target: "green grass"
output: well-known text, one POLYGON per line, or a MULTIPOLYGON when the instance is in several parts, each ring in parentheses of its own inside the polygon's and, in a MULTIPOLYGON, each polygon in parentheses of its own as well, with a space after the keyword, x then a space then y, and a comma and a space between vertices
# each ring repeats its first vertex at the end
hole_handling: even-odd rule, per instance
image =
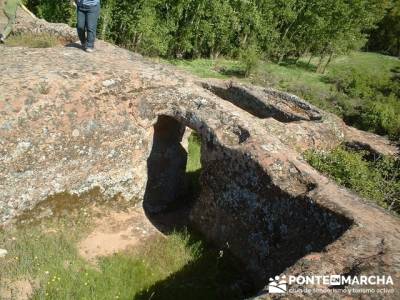
POLYGON ((39 283, 32 299, 130 299, 143 290, 149 288, 157 282, 166 278, 173 273, 178 271, 188 263, 198 258, 201 252, 201 242, 189 244, 189 233, 175 233, 165 238, 158 237, 152 240, 142 248, 134 252, 123 252, 100 260, 97 266, 91 265, 78 255, 76 244, 88 224, 82 223, 76 223, 77 218, 63 218, 44 221, 35 226, 29 225, 20 227, 16 229, 2 231, 0 235, 0 244, 10 252, 6 258, 0 261, 2 283, 6 284, 4 280, 11 281, 25 278, 39 283), (49 232, 49 227, 55 230, 49 232))
POLYGON ((193 74, 202 78, 216 78, 225 79, 229 78, 229 75, 225 75, 220 72, 219 65, 226 66, 232 68, 239 64, 236 62, 227 60, 223 60, 215 61, 207 59, 197 59, 192 61, 186 60, 163 60, 176 66, 181 69, 185 70, 193 74))
POLYGON ((188 143, 188 159, 187 161, 186 172, 190 173, 191 172, 196 172, 200 170, 202 166, 201 165, 201 141, 199 135, 194 132, 189 136, 188 143))
POLYGON ((256 75, 253 75, 248 78, 244 78, 244 66, 238 61, 233 60, 221 59, 215 61, 207 59, 197 59, 192 61, 184 60, 171 60, 169 62, 181 69, 182 69, 202 78, 209 78, 228 79, 233 77, 244 82, 273 87, 287 91, 301 93, 301 96, 307 96, 306 93, 316 97, 307 97, 309 101, 325 109, 334 110, 334 107, 328 103, 324 103, 316 98, 327 98, 332 86, 323 80, 324 76, 304 67, 304 64, 298 65, 279 65, 271 62, 261 61, 257 69, 256 75))
MULTIPOLYGON (((90 263, 80 256, 77 249, 77 243, 89 234, 95 225, 93 220, 111 211, 123 210, 127 208, 126 201, 117 201, 105 202, 98 190, 94 190, 81 197, 73 196, 65 193, 52 197, 41 203, 33 210, 22 215, 14 226, 0 229, 0 248, 8 250, 6 257, 0 259, 0 300, 2 291, 14 289, 12 283, 21 280, 29 280, 35 288, 33 299, 144 299, 241 299, 243 290, 236 282, 243 282, 243 274, 235 268, 237 264, 229 254, 204 242, 198 235, 185 229, 179 232, 175 232, 165 237, 160 236, 151 238, 142 246, 99 259, 97 264, 90 263), (91 205, 95 199, 97 209, 93 210, 91 205)), ((187 169, 188 174, 196 174, 192 179, 197 188, 201 165, 201 146, 199 137, 194 132, 189 139, 189 151, 187 169)))
POLYGON ((60 42, 55 36, 48 34, 37 34, 27 33, 18 34, 12 35, 6 40, 6 45, 10 47, 19 47, 40 48, 49 48, 54 47, 60 44, 60 42))
POLYGON ((376 53, 364 52, 353 52, 348 55, 336 58, 328 68, 328 73, 345 68, 353 67, 365 73, 372 74, 379 76, 386 76, 392 68, 396 66, 400 66, 400 62, 397 58, 390 56, 380 54, 376 53))
POLYGON ((330 152, 323 152, 309 151, 305 153, 305 157, 310 164, 318 170, 334 179, 337 183, 353 190, 360 195, 384 208, 400 214, 400 161, 389 157, 382 157, 371 161, 366 159, 367 153, 351 151, 342 147, 340 147, 330 152))
POLYGON ((353 52, 346 56, 341 56, 336 58, 332 61, 325 74, 320 74, 315 72, 316 66, 318 59, 312 59, 310 66, 307 66, 307 58, 302 59, 296 64, 285 63, 280 65, 271 62, 261 61, 257 69, 258 74, 246 79, 242 78, 244 73, 243 66, 240 61, 224 59, 213 60, 209 59, 183 60, 169 60, 168 62, 178 67, 202 78, 218 78, 225 79, 233 77, 237 77, 249 82, 253 81, 268 84, 279 88, 286 89, 298 85, 304 85, 316 90, 327 93, 331 91, 333 87, 332 84, 326 83, 325 77, 330 74, 346 68, 354 67, 364 73, 381 76, 386 76, 393 67, 400 66, 400 61, 396 58, 375 53, 353 52))
POLYGON ((81 238, 85 237, 93 226, 91 212, 84 207, 78 208, 74 203, 74 209, 63 215, 55 215, 42 219, 33 219, 29 222, 0 231, 0 247, 8 250, 7 257, 0 259, 1 274, 0 279, 0 291, 12 287, 12 282, 19 280, 30 280, 35 288, 33 299, 157 299, 219 299, 221 293, 235 299, 237 291, 228 287, 238 276, 231 257, 218 249, 206 245, 195 235, 186 230, 175 232, 165 237, 154 237, 139 248, 118 253, 112 256, 102 257, 95 266, 79 256, 76 245, 81 238))
POLYGON ((196 132, 192 132, 188 139, 188 155, 186 169, 186 192, 187 198, 191 201, 195 200, 199 195, 201 190, 200 181, 201 167, 202 169, 201 160, 201 140, 199 136, 196 132))

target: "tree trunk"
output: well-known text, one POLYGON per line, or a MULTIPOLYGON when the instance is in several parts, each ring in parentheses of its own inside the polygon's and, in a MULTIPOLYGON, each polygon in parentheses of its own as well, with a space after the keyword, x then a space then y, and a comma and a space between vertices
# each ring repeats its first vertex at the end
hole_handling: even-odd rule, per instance
POLYGON ((298 52, 295 57, 295 64, 297 64, 301 56, 300 52, 299 54, 298 52))
POLYGON ((333 55, 333 52, 331 52, 329 58, 322 71, 322 74, 324 74, 326 70, 326 69, 330 63, 332 59, 333 55))
POLYGON ((326 55, 322 54, 319 61, 317 66, 316 73, 321 73, 321 68, 323 61, 325 57, 325 56, 326 55))
POLYGON ((279 58, 278 63, 279 64, 281 64, 284 58, 285 54, 285 52, 282 52, 282 53, 279 58))
POLYGON ((322 51, 321 54, 319 62, 317 66, 316 73, 321 73, 321 69, 323 61, 325 57, 326 52, 328 45, 325 45, 325 46, 322 51))
POLYGON ((241 43, 243 48, 244 46, 245 48, 246 42, 247 44, 248 34, 246 33, 243 38, 241 43))
MULTIPOLYGON (((298 12, 296 17, 291 24, 289 24, 287 28, 286 28, 284 33, 281 39, 281 43, 283 43, 290 30, 295 23, 297 22, 299 15, 301 15, 307 6, 307 1, 301 8, 298 12)), ((285 51, 280 55, 280 57, 278 63, 279 64, 282 62, 286 54, 285 51)))
POLYGON ((307 63, 307 66, 309 66, 313 57, 313 55, 311 54, 309 59, 307 63))

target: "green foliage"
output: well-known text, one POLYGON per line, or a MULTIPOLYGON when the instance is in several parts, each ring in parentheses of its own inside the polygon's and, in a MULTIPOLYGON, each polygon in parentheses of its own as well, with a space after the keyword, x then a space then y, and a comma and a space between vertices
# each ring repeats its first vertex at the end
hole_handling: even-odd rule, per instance
POLYGON ((252 45, 242 51, 240 55, 240 60, 244 67, 245 75, 247 77, 248 77, 253 73, 255 72, 259 64, 259 51, 257 47, 253 45, 252 45))
POLYGON ((66 23, 72 26, 76 23, 76 12, 75 14, 76 9, 72 6, 70 0, 56 0, 58 1, 50 0, 26 0, 24 1, 27 6, 34 14, 40 18, 46 19, 47 21, 57 23, 66 23))
POLYGON ((196 172, 200 170, 202 166, 201 165, 201 140, 198 134, 194 132, 192 132, 188 139, 188 158, 187 163, 186 172, 196 172))
MULTIPOLYGON (((35 218, 26 223, 0 230, 0 247, 8 250, 8 255, 0 260, 1 275, 0 280, 0 297, 4 296, 4 292, 14 287, 13 282, 20 280, 30 280, 34 289, 33 299, 146 299, 153 298, 155 292, 158 299, 217 299, 221 289, 238 279, 234 277, 238 272, 234 268, 228 255, 221 256, 219 249, 206 247, 201 240, 187 230, 172 233, 166 237, 160 236, 151 238, 139 247, 101 258, 96 262, 88 262, 80 256, 77 250, 77 243, 88 234, 95 225, 92 217, 103 211, 100 206, 94 211, 82 205, 82 201, 78 199, 77 206, 63 213, 40 219, 35 218), (196 295, 192 294, 195 289, 196 295)), ((111 208, 107 206, 103 213, 109 214, 111 208)), ((63 201, 61 197, 56 201, 63 201)))
POLYGON ((188 153, 186 169, 186 173, 185 200, 194 200, 199 196, 201 188, 200 183, 200 177, 202 165, 201 164, 201 141, 200 137, 196 132, 192 132, 188 139, 188 153))
MULTIPOLYGON (((220 55, 238 57, 242 52, 254 47, 260 50, 263 56, 281 61, 288 58, 297 59, 307 53, 321 57, 319 70, 325 69, 324 64, 328 64, 334 54, 340 54, 362 46, 366 40, 365 31, 371 29, 383 16, 388 3, 376 0, 340 0, 336 1, 280 0, 149 0, 132 1, 128 0, 103 0, 99 29, 100 36, 128 48, 150 55, 160 55, 171 58, 190 58, 207 57, 216 58, 220 55), (329 62, 322 63, 327 56, 329 62)), ((28 7, 39 16, 53 22, 74 23, 74 10, 67 0, 58 1, 48 0, 27 0, 28 7)))
POLYGON ((392 69, 392 72, 382 73, 371 73, 361 69, 357 69, 352 67, 332 71, 326 78, 329 82, 334 84, 337 91, 353 99, 359 99, 358 106, 344 112, 344 117, 347 122, 360 128, 365 130, 369 130, 384 135, 388 135, 393 139, 400 139, 400 100, 399 85, 397 81, 398 76, 397 69, 392 69))
POLYGON ((379 158, 371 162, 365 159, 366 153, 351 151, 340 147, 328 153, 309 151, 305 153, 305 157, 311 165, 321 172, 327 174, 339 184, 351 189, 358 193, 362 196, 375 202, 379 205, 390 210, 400 213, 400 161, 389 157, 379 158))
POLYGON ((24 227, 7 232, 0 233, 0 239, 2 246, 8 249, 10 258, 0 262, 2 269, 2 279, 14 280, 24 278, 28 278, 33 281, 38 280, 40 284, 35 291, 33 299, 114 299, 118 296, 125 299, 130 298, 159 281, 178 271, 185 265, 199 257, 203 251, 200 242, 189 244, 189 233, 175 233, 166 239, 162 238, 154 239, 137 252, 125 252, 102 258, 96 266, 91 265, 78 255, 76 247, 77 232, 70 233, 71 228, 64 228, 61 224, 51 223, 57 230, 53 233, 46 233, 39 227, 24 227))
POLYGON ((100 21, 100 32, 103 38, 108 39, 126 48, 141 52, 147 55, 153 56, 162 55, 166 55, 170 37, 168 34, 168 29, 162 21, 160 23, 161 13, 157 8, 160 2, 155 0, 129 1, 121 1, 110 0, 102 2, 105 9, 103 9, 100 21))
POLYGON ((400 57, 400 1, 396 0, 391 0, 384 17, 372 31, 366 48, 371 51, 378 51, 387 54, 400 57))

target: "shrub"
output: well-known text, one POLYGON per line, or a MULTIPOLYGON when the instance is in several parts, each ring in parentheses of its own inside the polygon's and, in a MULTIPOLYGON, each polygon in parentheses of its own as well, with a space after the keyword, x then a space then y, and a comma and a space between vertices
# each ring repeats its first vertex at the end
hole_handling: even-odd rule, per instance
POLYGON ((363 73, 360 71, 353 68, 349 68, 339 72, 335 72, 331 75, 327 77, 328 82, 334 84, 337 90, 351 97, 366 98, 372 97, 374 94, 374 87, 371 83, 377 78, 373 78, 369 75, 371 74, 363 73))
POLYGON ((400 101, 392 95, 384 100, 378 101, 369 101, 362 107, 361 112, 361 122, 362 128, 369 129, 373 129, 376 133, 381 134, 387 134, 391 139, 395 140, 400 138, 400 101))
POLYGON ((364 158, 366 153, 352 151, 339 147, 330 152, 326 153, 313 151, 307 151, 304 156, 310 164, 318 170, 334 179, 337 183, 353 190, 362 196, 373 201, 384 208, 400 213, 400 161, 389 157, 383 157, 379 158, 374 161, 368 161, 364 158))
POLYGON ((259 63, 260 54, 258 48, 254 45, 252 45, 247 48, 241 51, 240 57, 240 61, 242 64, 244 68, 245 72, 245 76, 248 77, 255 72, 259 63))
POLYGON ((76 23, 76 10, 71 4, 71 0, 60 0, 56 1, 52 0, 24 0, 24 2, 27 6, 35 15, 48 21, 48 22, 61 23, 66 23, 72 26, 76 23))
POLYGON ((352 68, 348 68, 343 70, 334 72, 325 78, 330 83, 334 84, 337 92, 347 97, 347 100, 338 103, 342 108, 344 120, 349 124, 357 127, 361 129, 371 131, 382 135, 386 135, 395 140, 400 138, 400 103, 399 99, 400 91, 398 80, 398 69, 391 69, 392 75, 388 74, 373 74, 352 68), (347 101, 352 98, 351 102, 347 101))

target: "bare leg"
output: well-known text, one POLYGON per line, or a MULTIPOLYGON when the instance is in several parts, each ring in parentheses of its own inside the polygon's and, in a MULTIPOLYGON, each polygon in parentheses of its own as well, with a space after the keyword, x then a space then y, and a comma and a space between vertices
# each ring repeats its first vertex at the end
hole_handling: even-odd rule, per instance
POLYGON ((17 9, 19 0, 7 0, 6 4, 4 8, 5 15, 7 16, 8 20, 8 22, 6 26, 3 30, 2 35, 4 40, 12 31, 13 27, 13 26, 15 22, 17 9))

